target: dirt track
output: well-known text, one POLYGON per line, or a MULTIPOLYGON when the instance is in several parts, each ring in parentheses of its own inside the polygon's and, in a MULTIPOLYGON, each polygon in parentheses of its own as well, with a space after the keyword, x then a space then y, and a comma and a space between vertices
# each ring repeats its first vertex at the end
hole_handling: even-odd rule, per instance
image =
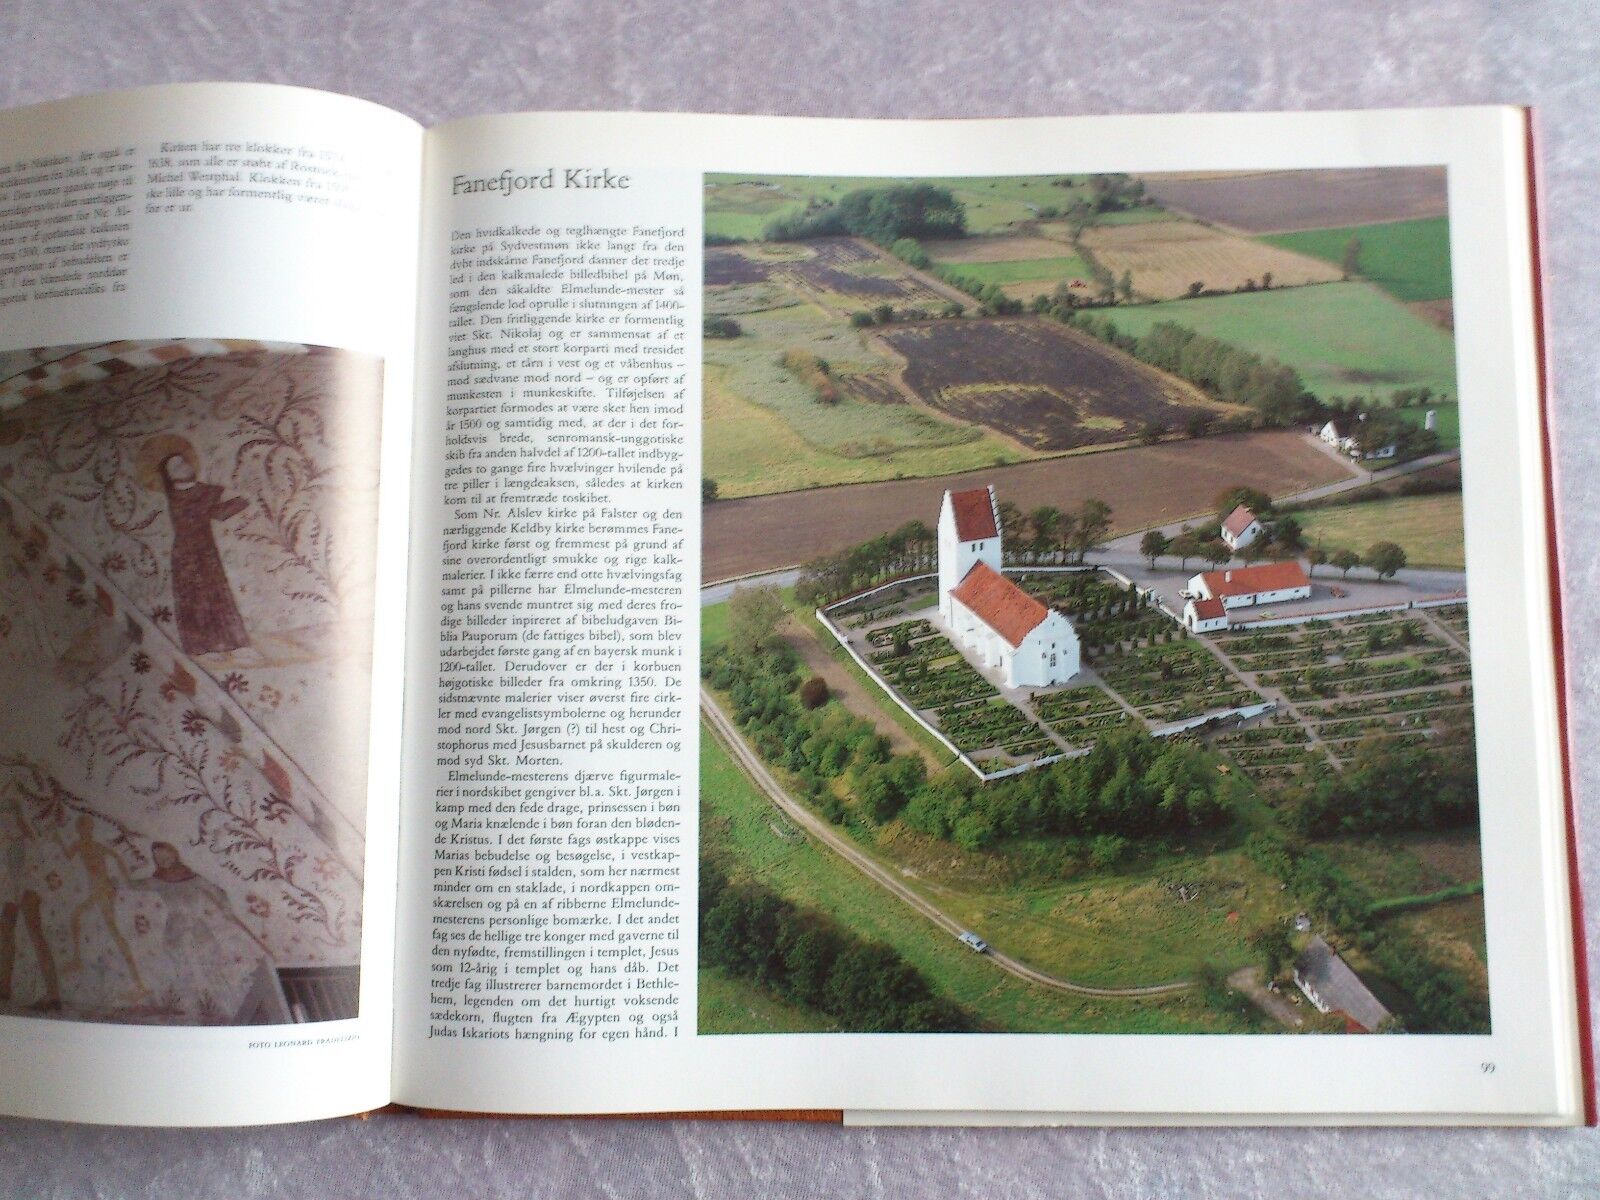
POLYGON ((1113 532, 1124 532, 1208 512, 1216 494, 1238 484, 1279 495, 1346 478, 1350 473, 1295 431, 1266 431, 1037 461, 938 478, 888 481, 715 502, 705 508, 702 578, 708 582, 790 566, 867 540, 917 518, 933 528, 944 489, 995 485, 1000 499, 1014 503, 1025 512, 1046 503, 1067 510, 1094 496, 1113 506, 1113 532))

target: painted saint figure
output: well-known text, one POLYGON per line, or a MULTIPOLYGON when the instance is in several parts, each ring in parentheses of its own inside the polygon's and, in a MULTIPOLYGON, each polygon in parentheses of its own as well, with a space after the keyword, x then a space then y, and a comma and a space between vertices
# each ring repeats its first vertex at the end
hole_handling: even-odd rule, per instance
POLYGON ((40 893, 30 876, 31 854, 38 835, 23 813, 20 802, 12 795, 0 813, 9 813, 14 829, 7 831, 0 827, 0 1005, 12 1000, 17 951, 16 936, 19 918, 30 941, 44 988, 44 995, 30 1006, 33 1012, 59 1012, 62 1006, 61 995, 54 956, 43 928, 40 893))
POLYGON ((234 914, 224 888, 203 878, 184 864, 176 848, 171 843, 155 842, 150 845, 154 868, 150 876, 132 881, 129 888, 158 895, 167 911, 162 943, 169 954, 179 966, 190 961, 215 967, 223 958, 223 950, 214 928, 219 918, 242 931, 270 960, 271 956, 262 941, 234 914))
POLYGON ((249 501, 242 497, 225 498, 222 486, 199 481, 195 450, 186 440, 170 435, 149 440, 140 457, 154 460, 156 484, 165 492, 172 531, 171 582, 178 636, 183 649, 191 656, 236 650, 249 644, 249 637, 224 568, 212 528, 213 522, 223 522, 246 510, 249 501))

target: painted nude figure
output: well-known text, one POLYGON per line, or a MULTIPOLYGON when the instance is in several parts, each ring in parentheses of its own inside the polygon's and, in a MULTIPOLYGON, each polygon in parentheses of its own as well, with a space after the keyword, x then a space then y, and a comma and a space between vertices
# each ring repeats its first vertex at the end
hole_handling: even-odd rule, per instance
POLYGON ((131 879, 127 868, 114 850, 102 845, 93 838, 95 821, 92 815, 82 814, 76 822, 77 841, 62 846, 65 857, 81 859, 89 887, 89 895, 72 910, 69 925, 74 958, 62 968, 71 975, 83 968, 80 937, 83 916, 97 910, 126 964, 136 989, 141 993, 148 993, 131 950, 116 922, 115 902, 119 884, 112 878, 112 867, 125 883, 131 879))
POLYGON ((187 441, 172 434, 150 439, 141 450, 146 486, 160 487, 166 497, 172 531, 171 584, 179 643, 190 656, 236 650, 249 644, 249 637, 224 568, 212 528, 214 522, 227 521, 249 507, 245 497, 224 498, 222 486, 199 481, 196 451, 187 441))
POLYGON ((0 1005, 9 1002, 12 996, 17 953, 16 935, 19 918, 32 946, 44 987, 44 995, 30 1007, 35 1013, 59 1012, 62 1006, 60 989, 54 956, 43 929, 40 894, 29 877, 30 854, 38 835, 26 818, 16 797, 10 795, 0 807, 0 816, 9 816, 11 829, 0 823, 0 1005))

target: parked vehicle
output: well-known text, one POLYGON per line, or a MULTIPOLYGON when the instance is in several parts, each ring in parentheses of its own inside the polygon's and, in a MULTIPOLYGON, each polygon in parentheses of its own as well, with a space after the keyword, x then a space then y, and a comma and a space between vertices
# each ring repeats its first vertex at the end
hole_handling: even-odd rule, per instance
POLYGON ((969 931, 963 931, 959 936, 959 940, 970 949, 978 953, 987 953, 989 948, 986 942, 976 934, 969 931))

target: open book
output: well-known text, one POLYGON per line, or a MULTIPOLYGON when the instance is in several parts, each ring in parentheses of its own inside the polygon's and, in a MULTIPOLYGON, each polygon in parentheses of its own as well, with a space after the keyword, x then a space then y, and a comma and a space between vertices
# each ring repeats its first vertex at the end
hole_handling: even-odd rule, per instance
POLYGON ((1579 1122, 1590 1094, 1576 917, 1527 113, 1506 109, 922 123, 599 114, 492 116, 432 128, 349 97, 254 85, 191 85, 63 101, 0 117, 0 1110, 98 1123, 237 1124, 322 1118, 390 1104, 510 1114, 822 1109, 872 1121, 1579 1122))

